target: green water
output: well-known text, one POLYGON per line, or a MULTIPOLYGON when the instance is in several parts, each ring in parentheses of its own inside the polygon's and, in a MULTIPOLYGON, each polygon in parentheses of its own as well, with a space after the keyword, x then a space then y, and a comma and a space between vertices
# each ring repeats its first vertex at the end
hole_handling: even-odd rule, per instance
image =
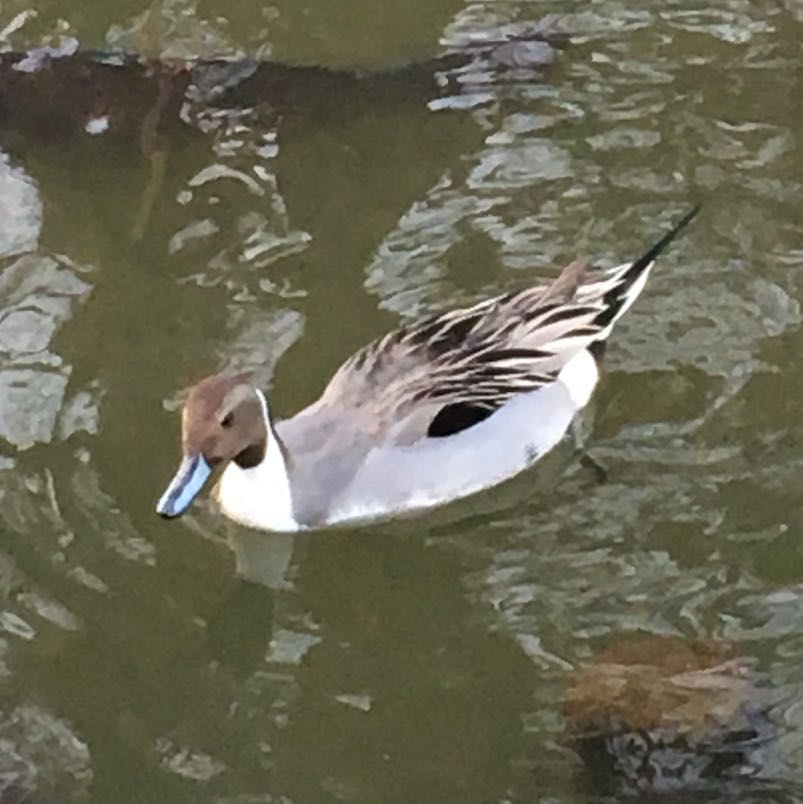
POLYGON ((803 543, 799 518, 803 500, 803 336, 798 305, 803 292, 803 79, 800 72, 803 17, 796 2, 601 2, 413 0, 156 3, 146 21, 143 2, 40 2, 29 19, 30 0, 2 4, 0 26, 19 21, 8 45, 23 50, 62 32, 95 49, 120 43, 148 54, 270 57, 296 63, 382 67, 431 56, 473 32, 558 12, 574 40, 546 74, 497 75, 485 102, 436 104, 419 91, 352 91, 334 99, 311 86, 301 104, 196 110, 194 122, 165 128, 144 148, 140 136, 44 135, 15 125, 14 108, 0 131, 0 779, 2 801, 179 804, 315 804, 327 802, 546 803, 607 802, 567 738, 563 709, 566 674, 624 630, 730 639, 756 660, 772 701, 779 764, 764 783, 735 779, 720 793, 678 793, 671 801, 795 801, 803 761, 803 543), (704 212, 661 262, 644 293, 610 341, 606 375, 586 423, 588 452, 605 470, 604 482, 566 450, 506 487, 434 514, 396 523, 289 538, 252 533, 213 516, 203 504, 177 523, 161 521, 152 510, 179 459, 178 409, 184 388, 205 374, 231 366, 255 368, 279 415, 312 401, 336 366, 358 346, 402 321, 554 275, 557 266, 585 253, 607 265, 634 255, 692 202, 703 199, 704 212))

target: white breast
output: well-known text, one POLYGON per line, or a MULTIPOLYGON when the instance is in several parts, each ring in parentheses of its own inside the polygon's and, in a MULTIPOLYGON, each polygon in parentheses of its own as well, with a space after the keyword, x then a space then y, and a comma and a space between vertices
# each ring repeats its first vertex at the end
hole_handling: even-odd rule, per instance
MULTIPOLYGON (((225 470, 218 485, 217 498, 223 513, 232 519, 248 526, 267 530, 287 532, 299 531, 300 527, 293 515, 289 483, 286 473, 277 471, 276 461, 267 459, 271 452, 279 453, 278 447, 275 443, 267 451, 266 460, 252 469, 243 469, 232 462, 225 470)), ((283 459, 280 468, 284 469, 283 459)))
POLYGON ((301 527, 294 517, 289 477, 283 454, 274 434, 268 411, 267 403, 263 394, 256 390, 261 403, 268 436, 267 447, 262 462, 252 468, 244 469, 232 462, 225 469, 218 485, 217 498, 223 512, 232 519, 250 527, 274 531, 295 532, 301 527))

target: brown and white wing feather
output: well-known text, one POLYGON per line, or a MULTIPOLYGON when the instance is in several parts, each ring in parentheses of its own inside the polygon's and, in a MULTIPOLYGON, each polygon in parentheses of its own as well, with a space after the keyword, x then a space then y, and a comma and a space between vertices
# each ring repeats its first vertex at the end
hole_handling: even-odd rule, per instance
POLYGON ((366 429, 378 435, 401 432, 405 441, 431 435, 448 435, 482 419, 518 394, 534 391, 556 380, 561 369, 578 353, 608 336, 613 325, 640 293, 655 258, 696 214, 696 207, 636 260, 606 271, 593 270, 587 260, 576 260, 568 265, 551 284, 532 287, 427 319, 418 325, 396 330, 358 351, 340 367, 315 405, 357 412, 366 429), (437 417, 447 408, 454 414, 446 428, 437 426, 437 417))
POLYGON ((362 410, 367 428, 384 432, 412 414, 419 422, 419 437, 426 435, 433 418, 444 408, 458 405, 471 410, 474 421, 483 418, 518 394, 533 391, 554 381, 565 362, 591 342, 600 329, 593 324, 602 307, 598 302, 578 303, 551 293, 552 286, 538 286, 435 317, 415 326, 397 330, 361 349, 340 367, 323 394, 318 404, 362 410))

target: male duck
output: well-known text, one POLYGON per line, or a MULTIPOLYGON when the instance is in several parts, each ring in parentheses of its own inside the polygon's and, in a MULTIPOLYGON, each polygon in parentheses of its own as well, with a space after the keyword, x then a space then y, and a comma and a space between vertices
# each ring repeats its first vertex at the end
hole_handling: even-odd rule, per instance
POLYGON ((264 393, 252 385, 248 374, 216 374, 193 387, 184 406, 182 422, 183 462, 156 508, 164 518, 182 515, 216 468, 224 469, 216 493, 224 514, 246 525, 267 530, 293 531, 355 520, 367 520, 438 505, 495 485, 529 466, 560 442, 576 413, 586 405, 599 378, 598 361, 614 324, 642 291, 655 258, 696 215, 696 207, 635 261, 601 272, 580 259, 570 263, 552 283, 510 293, 391 332, 357 352, 340 367, 318 400, 289 419, 274 422, 264 393))

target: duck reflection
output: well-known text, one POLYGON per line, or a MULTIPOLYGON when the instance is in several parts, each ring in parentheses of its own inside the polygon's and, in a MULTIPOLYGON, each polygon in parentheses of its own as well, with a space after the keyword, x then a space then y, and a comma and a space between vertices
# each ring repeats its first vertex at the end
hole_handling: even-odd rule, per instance
POLYGON ((273 590, 288 589, 291 585, 287 578, 287 574, 293 555, 294 547, 298 537, 291 533, 260 532, 233 526, 227 536, 227 543, 234 554, 237 575, 244 580, 263 585, 273 590))

